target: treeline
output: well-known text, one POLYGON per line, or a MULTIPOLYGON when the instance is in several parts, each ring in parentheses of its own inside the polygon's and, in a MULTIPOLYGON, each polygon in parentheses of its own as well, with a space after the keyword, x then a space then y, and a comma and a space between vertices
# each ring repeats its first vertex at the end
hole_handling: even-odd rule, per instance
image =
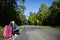
POLYGON ((26 7, 24 5, 25 0, 0 0, 0 25, 8 25, 10 23, 10 21, 14 20, 15 22, 20 25, 23 24, 23 22, 25 20, 26 17, 25 18, 24 11, 26 7), (17 2, 20 2, 20 5, 17 4, 17 2), (24 16, 22 18, 21 17, 20 15, 24 16), (21 19, 23 19, 22 21, 21 19), (17 10, 19 10, 17 11, 17 10), (19 11, 19 12, 18 11, 19 11))
POLYGON ((54 1, 50 7, 46 6, 43 2, 39 8, 39 12, 38 13, 34 13, 30 12, 31 15, 29 16, 28 20, 29 24, 40 25, 46 25, 55 26, 60 25, 60 0, 56 0, 58 1, 54 1))

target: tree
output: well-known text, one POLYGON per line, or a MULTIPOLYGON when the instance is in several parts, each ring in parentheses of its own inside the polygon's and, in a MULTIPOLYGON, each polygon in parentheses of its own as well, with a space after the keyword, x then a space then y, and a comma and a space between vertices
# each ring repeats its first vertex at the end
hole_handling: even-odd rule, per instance
POLYGON ((49 25, 55 26, 56 25, 60 25, 60 18, 59 14, 60 16, 59 8, 58 4, 59 6, 59 1, 54 1, 52 4, 51 8, 50 6, 51 13, 50 18, 49 16, 48 21, 49 25))
POLYGON ((59 17, 60 13, 59 9, 60 10, 59 4, 60 6, 59 2, 60 3, 59 1, 54 1, 49 9, 50 9, 51 13, 49 17, 47 18, 49 19, 45 19, 48 21, 44 23, 46 23, 46 25, 57 26, 55 25, 60 25, 60 15, 59 17))
POLYGON ((25 0, 17 0, 21 2, 21 4, 22 5, 18 6, 17 10, 18 16, 20 19, 23 25, 24 24, 26 23, 26 16, 24 15, 24 11, 26 8, 24 5, 25 0))
POLYGON ((38 20, 40 21, 40 25, 42 25, 44 21, 45 20, 46 20, 50 13, 49 14, 50 11, 48 7, 44 4, 41 4, 40 9, 39 7, 39 11, 37 15, 38 15, 38 20))
MULTIPOLYGON (((0 25, 5 25, 9 24, 10 21, 13 20, 18 24, 20 24, 21 20, 20 20, 18 16, 17 18, 18 15, 16 10, 18 5, 17 4, 17 0, 0 0, 0 9, 1 7, 0 11, 1 9, 0 14, 0 25)), ((20 1, 23 2, 22 0, 20 1)))
MULTIPOLYGON (((37 25, 37 15, 38 14, 34 13, 33 14, 29 16, 28 20, 30 24, 37 25)), ((30 13, 31 13, 31 12, 30 11, 30 13)))

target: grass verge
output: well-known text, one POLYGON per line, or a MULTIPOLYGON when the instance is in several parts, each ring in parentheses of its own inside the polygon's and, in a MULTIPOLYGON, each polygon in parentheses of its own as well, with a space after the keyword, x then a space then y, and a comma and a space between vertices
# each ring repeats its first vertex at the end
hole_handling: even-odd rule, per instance
POLYGON ((21 27, 23 26, 18 26, 19 29, 23 28, 21 27))
POLYGON ((60 26, 56 26, 55 28, 56 30, 60 30, 60 26))
POLYGON ((0 26, 0 38, 1 38, 3 34, 3 30, 4 28, 0 26))
POLYGON ((41 28, 53 30, 60 30, 60 26, 53 27, 51 26, 38 26, 38 28, 41 28))

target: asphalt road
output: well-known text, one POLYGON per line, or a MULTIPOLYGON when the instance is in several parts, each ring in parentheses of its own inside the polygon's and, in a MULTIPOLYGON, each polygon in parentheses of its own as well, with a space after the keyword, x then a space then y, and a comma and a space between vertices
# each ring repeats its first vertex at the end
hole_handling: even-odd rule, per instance
POLYGON ((15 40, 60 40, 60 31, 52 30, 45 29, 39 28, 41 29, 35 28, 38 26, 23 26, 23 28, 20 34, 20 35, 17 36, 15 40))

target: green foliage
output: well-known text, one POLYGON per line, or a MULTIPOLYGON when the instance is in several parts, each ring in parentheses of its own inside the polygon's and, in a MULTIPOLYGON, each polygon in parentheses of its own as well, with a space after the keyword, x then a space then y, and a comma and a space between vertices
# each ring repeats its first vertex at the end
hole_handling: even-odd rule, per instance
POLYGON ((22 0, 22 1, 24 5, 25 0, 22 0))
POLYGON ((22 23, 23 24, 27 23, 26 22, 26 16, 20 11, 22 10, 17 10, 18 16, 18 17, 22 23))
MULTIPOLYGON (((14 20, 17 24, 21 24, 21 22, 20 15, 16 12, 18 11, 16 11, 19 5, 17 5, 17 1, 20 1, 18 0, 0 0, 0 9, 1 7, 0 12, 0 25, 5 25, 9 24, 11 20, 14 20), (4 2, 3 3, 3 1, 4 1, 4 2), (8 2, 7 3, 7 1, 8 1, 8 2)), ((25 9, 24 8, 26 7, 22 5, 24 4, 20 5, 20 12, 21 14, 25 9), (22 7, 21 8, 21 6, 22 6, 22 7), (23 11, 22 10, 23 8, 23 11)), ((21 0, 21 2, 24 2, 24 0, 21 0)), ((21 3, 20 2, 20 4, 21 4, 21 3)))
POLYGON ((49 26, 39 26, 36 28, 41 28, 51 30, 60 30, 60 26, 53 26, 55 27, 49 26))
MULTIPOLYGON (((37 15, 38 14, 34 13, 33 14, 29 16, 28 20, 30 23, 31 24, 35 24, 36 26, 37 19, 37 15)), ((31 12, 30 11, 30 13, 31 13, 31 12)))
POLYGON ((39 7, 38 18, 39 22, 40 20, 40 25, 42 25, 45 20, 50 16, 50 11, 48 7, 44 4, 41 4, 40 9, 39 7))
POLYGON ((30 12, 30 15, 28 20, 30 21, 28 22, 32 24, 32 22, 35 22, 39 25, 48 25, 53 26, 60 25, 60 0, 56 1, 54 1, 51 6, 52 7, 48 7, 44 4, 41 4, 40 8, 39 6, 39 10, 37 14, 36 15, 36 16, 32 14, 34 13, 30 12), (38 21, 37 22, 37 20, 38 20, 38 21))
POLYGON ((38 18, 42 24, 40 25, 52 25, 50 26, 60 25, 60 15, 59 17, 60 13, 60 10, 59 12, 60 8, 59 5, 60 7, 60 2, 59 1, 55 1, 51 4, 53 5, 49 8, 45 7, 47 6, 42 4, 40 8, 38 9, 40 9, 38 15, 41 15, 37 17, 40 17, 38 18))
POLYGON ((26 8, 24 4, 25 0, 19 0, 21 1, 21 5, 19 6, 18 7, 17 11, 19 19, 21 20, 22 24, 26 24, 26 16, 24 15, 24 11, 26 8))
POLYGON ((56 25, 60 25, 60 15, 59 17, 60 14, 60 10, 59 12, 60 8, 59 5, 58 7, 59 3, 58 1, 56 2, 55 0, 50 8, 51 12, 51 14, 48 19, 48 24, 53 26, 56 25))
POLYGON ((22 12, 23 14, 24 12, 24 11, 26 8, 23 4, 21 7, 20 5, 22 12))
POLYGON ((22 29, 22 26, 18 26, 19 29, 22 29))
POLYGON ((0 26, 0 39, 2 37, 3 33, 3 28, 4 27, 0 26))

